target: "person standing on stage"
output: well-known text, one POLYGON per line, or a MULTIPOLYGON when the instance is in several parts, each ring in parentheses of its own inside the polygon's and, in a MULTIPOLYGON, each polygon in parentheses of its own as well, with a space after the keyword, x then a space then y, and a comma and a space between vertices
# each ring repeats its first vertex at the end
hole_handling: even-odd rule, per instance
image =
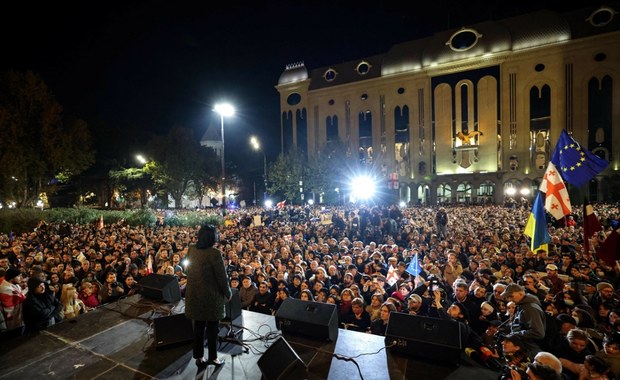
POLYGON ((194 341, 193 356, 196 360, 196 366, 204 368, 209 365, 220 366, 224 364, 223 360, 218 359, 216 346, 219 326, 219 321, 225 317, 225 306, 232 296, 232 292, 229 285, 221 251, 213 247, 219 239, 219 233, 216 227, 208 225, 203 225, 198 232, 197 244, 189 246, 188 256, 187 283, 185 293, 185 313, 187 318, 192 319, 194 332, 194 341), (207 330, 208 348, 208 359, 204 359, 204 334, 205 326, 207 330))

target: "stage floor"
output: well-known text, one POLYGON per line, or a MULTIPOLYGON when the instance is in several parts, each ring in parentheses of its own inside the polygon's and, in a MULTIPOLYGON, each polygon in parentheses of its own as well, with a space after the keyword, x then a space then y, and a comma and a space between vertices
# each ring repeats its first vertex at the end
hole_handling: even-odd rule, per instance
MULTIPOLYGON (((39 333, 5 340, 0 346, 0 379, 32 379, 47 378, 70 379, 252 379, 261 380, 261 371, 257 362, 281 332, 275 327, 275 317, 246 311, 232 323, 237 339, 243 342, 243 346, 224 339, 229 327, 222 327, 220 334, 222 338, 218 343, 218 357, 225 359, 225 365, 215 370, 212 366, 203 371, 197 368, 192 357, 191 341, 157 349, 154 334, 154 319, 184 312, 184 300, 169 305, 135 295, 81 315, 75 322, 63 322, 39 333)), ((308 368, 305 379, 413 379, 496 380, 499 374, 467 361, 456 367, 395 355, 385 349, 383 337, 340 329, 337 342, 321 342, 301 337, 284 335, 284 337, 308 368), (338 359, 334 354, 354 359, 350 361, 338 359)))

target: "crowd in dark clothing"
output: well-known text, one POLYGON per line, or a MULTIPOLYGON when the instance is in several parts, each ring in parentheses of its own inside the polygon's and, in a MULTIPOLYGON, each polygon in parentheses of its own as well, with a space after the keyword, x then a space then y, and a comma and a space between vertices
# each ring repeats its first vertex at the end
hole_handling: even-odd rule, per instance
MULTIPOLYGON (((330 208, 290 206, 268 210, 257 208, 243 209, 226 213, 218 247, 222 252, 231 287, 239 289, 243 309, 273 315, 287 297, 336 304, 341 327, 367 333, 384 335, 392 311, 448 319, 463 324, 468 348, 484 363, 496 363, 501 367, 515 360, 526 365, 540 352, 550 352, 562 360, 565 376, 579 379, 579 373, 593 368, 586 359, 590 353, 608 366, 607 375, 620 374, 620 351, 612 353, 614 345, 620 346, 620 304, 616 291, 620 283, 620 266, 610 267, 597 259, 596 252, 611 229, 617 228, 619 211, 617 205, 603 204, 594 207, 605 230, 590 240, 590 252, 584 252, 580 213, 573 214, 574 223, 550 224, 549 231, 552 238, 548 251, 531 252, 528 238, 522 234, 531 209, 524 207, 482 206, 407 207, 336 207, 330 208), (584 350, 571 351, 584 335, 586 340, 584 350), (417 258, 418 276, 411 275, 412 262, 417 258)), ((65 307, 59 303, 65 289, 76 289, 84 307, 82 312, 136 292, 136 284, 151 272, 176 276, 183 293, 185 281, 184 259, 190 244, 195 244, 197 228, 160 225, 151 228, 127 226, 123 222, 111 225, 41 225, 34 231, 15 236, 1 235, 0 271, 12 274, 0 284, 4 320, 22 319, 24 323, 9 323, 5 330, 42 329, 63 320, 65 307), (31 291, 35 281, 44 291, 38 296, 31 291), (4 295, 3 286, 11 292, 11 297, 4 295), (21 276, 13 276, 15 268, 21 276)))

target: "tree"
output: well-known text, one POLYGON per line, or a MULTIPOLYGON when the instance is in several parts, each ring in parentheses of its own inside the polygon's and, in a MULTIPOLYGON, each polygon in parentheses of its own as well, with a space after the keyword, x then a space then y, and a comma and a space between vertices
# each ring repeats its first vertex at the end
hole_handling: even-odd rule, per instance
POLYGON ((139 199, 141 209, 146 205, 147 197, 147 189, 153 185, 153 183, 150 177, 143 168, 128 168, 126 169, 112 170, 109 172, 109 176, 118 191, 122 194, 124 198, 134 199, 135 198, 139 199))
POLYGON ((198 199, 199 207, 203 208, 203 200, 208 190, 216 191, 218 182, 217 180, 217 176, 219 172, 218 165, 219 160, 218 159, 215 150, 211 148, 201 147, 201 148, 197 157, 198 159, 195 165, 195 170, 192 171, 190 188, 188 194, 194 198, 198 199))
POLYGON ((268 173, 269 180, 271 184, 269 188, 269 193, 280 193, 288 200, 293 201, 299 198, 299 181, 303 180, 304 170, 304 166, 302 158, 298 151, 294 149, 285 154, 280 154, 277 160, 271 164, 268 173))
POLYGON ((0 73, 0 166, 2 170, 0 177, 0 196, 5 200, 14 200, 19 207, 32 205, 42 192, 53 193, 61 183, 65 183, 91 165, 94 157, 91 139, 87 124, 83 120, 75 119, 63 122, 62 117, 62 108, 40 77, 32 72, 21 73, 13 71, 0 73))
POLYGON ((326 203, 335 203, 337 200, 336 188, 342 188, 345 184, 346 179, 351 177, 354 169, 349 165, 351 161, 347 155, 347 147, 344 142, 338 141, 325 146, 309 159, 306 169, 305 180, 307 189, 317 194, 323 194, 327 195, 326 203))
POLYGON ((193 180, 202 181, 202 177, 212 172, 210 166, 218 164, 209 154, 206 148, 201 146, 198 139, 193 135, 191 130, 175 125, 166 136, 155 136, 148 146, 154 159, 145 165, 145 171, 151 175, 157 186, 169 193, 175 201, 175 208, 182 208, 182 198, 193 180))

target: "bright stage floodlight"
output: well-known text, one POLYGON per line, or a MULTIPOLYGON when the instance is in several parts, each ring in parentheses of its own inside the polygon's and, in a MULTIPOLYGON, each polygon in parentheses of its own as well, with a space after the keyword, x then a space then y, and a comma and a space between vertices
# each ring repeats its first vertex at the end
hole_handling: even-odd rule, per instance
POLYGON ((374 179, 368 176, 359 176, 352 179, 351 184, 351 201, 355 202, 358 200, 367 200, 373 197, 375 193, 376 187, 374 179))
POLYGON ((510 187, 505 190, 505 194, 509 196, 514 196, 516 193, 516 189, 514 187, 510 187))

